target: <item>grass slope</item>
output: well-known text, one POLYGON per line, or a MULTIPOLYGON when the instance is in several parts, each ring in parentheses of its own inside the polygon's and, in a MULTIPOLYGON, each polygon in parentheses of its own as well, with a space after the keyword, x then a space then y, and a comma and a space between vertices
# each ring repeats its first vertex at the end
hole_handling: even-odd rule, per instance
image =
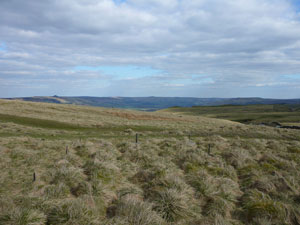
POLYGON ((0 100, 0 224, 59 224, 162 225, 170 224, 174 225, 251 224, 255 225, 278 224, 300 224, 300 141, 300 133, 296 130, 280 129, 241 124, 225 120, 158 112, 152 113, 78 106, 0 100), (135 143, 135 133, 139 133, 138 143, 135 143))
POLYGON ((163 110, 160 111, 165 112, 170 112, 178 114, 191 115, 199 115, 208 117, 212 118, 227 119, 233 121, 245 123, 251 123, 258 124, 262 122, 267 122, 265 123, 274 122, 279 122, 285 124, 300 124, 300 104, 278 104, 276 105, 257 105, 237 106, 233 105, 215 106, 181 107, 174 107, 163 110))

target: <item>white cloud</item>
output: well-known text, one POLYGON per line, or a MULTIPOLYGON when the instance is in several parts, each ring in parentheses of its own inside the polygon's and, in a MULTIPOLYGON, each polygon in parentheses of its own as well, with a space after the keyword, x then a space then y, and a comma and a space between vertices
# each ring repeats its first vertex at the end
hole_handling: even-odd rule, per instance
MULTIPOLYGON (((159 94, 168 95, 173 92, 167 88, 177 83, 176 75, 184 76, 185 82, 180 95, 202 96, 202 89, 218 87, 213 96, 223 96, 221 89, 236 89, 237 96, 240 87, 251 86, 261 88, 273 83, 288 88, 290 81, 278 82, 279 75, 300 73, 300 25, 298 12, 289 0, 167 0, 163 1, 153 0, 128 0, 120 4, 110 0, 93 0, 29 1, 11 0, 0 2, 0 43, 7 43, 6 51, 0 51, 0 76, 3 82, 10 83, 8 74, 17 76, 42 77, 41 83, 59 76, 67 81, 73 76, 74 82, 86 78, 86 85, 94 86, 109 83, 115 89, 106 93, 95 91, 93 95, 113 95, 125 86, 102 74, 87 72, 72 76, 71 69, 77 66, 120 66, 133 65, 141 67, 150 67, 162 71, 161 77, 168 83, 159 94), (205 77, 215 82, 202 82, 194 83, 194 76, 205 77), (194 91, 190 91, 189 84, 194 91)), ((153 76, 146 80, 130 79, 132 85, 147 82, 146 86, 153 85, 150 89, 141 89, 139 95, 154 95, 157 84, 157 77, 153 76)), ((70 86, 68 93, 76 93, 70 86)), ((249 96, 264 92, 256 92, 252 94, 249 89, 249 96)), ((293 97, 300 97, 296 91, 293 97)), ((268 96, 269 90, 264 89, 268 96)))

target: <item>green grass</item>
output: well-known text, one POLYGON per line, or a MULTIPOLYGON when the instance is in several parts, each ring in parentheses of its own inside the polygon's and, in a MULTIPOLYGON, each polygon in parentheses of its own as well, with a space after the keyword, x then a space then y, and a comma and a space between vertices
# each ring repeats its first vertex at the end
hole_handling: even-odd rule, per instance
POLYGON ((53 120, 48 120, 35 118, 31 118, 19 116, 3 114, 0 114, 0 121, 3 122, 11 122, 17 124, 28 126, 37 127, 48 129, 68 130, 73 130, 77 131, 84 130, 84 131, 89 129, 90 128, 86 127, 77 126, 73 124, 71 124, 60 122, 53 120))
POLYGON ((222 106, 210 106, 188 107, 175 107, 167 109, 161 111, 165 112, 169 112, 187 115, 198 115, 221 119, 227 119, 233 121, 245 123, 252 123, 257 124, 263 122, 271 122, 294 123, 292 122, 300 123, 300 105, 249 105, 245 106, 227 105, 222 106))
POLYGON ((164 129, 160 128, 159 128, 151 126, 126 126, 122 125, 112 126, 105 126, 94 128, 95 127, 82 126, 74 124, 59 122, 54 120, 50 120, 34 118, 25 117, 12 115, 0 114, 0 122, 11 122, 17 124, 22 125, 47 129, 63 130, 80 132, 80 131, 84 132, 88 132, 115 131, 123 131, 129 128, 130 128, 136 131, 160 131, 164 129))

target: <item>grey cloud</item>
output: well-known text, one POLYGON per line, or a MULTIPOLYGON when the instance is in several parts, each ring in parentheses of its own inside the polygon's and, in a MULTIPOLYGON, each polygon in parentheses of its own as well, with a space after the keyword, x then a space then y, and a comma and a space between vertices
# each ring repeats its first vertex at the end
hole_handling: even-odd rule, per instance
MULTIPOLYGON (((300 27, 299 16, 289 0, 230 0, 226 1, 218 0, 170 0, 160 1, 130 0, 117 4, 110 0, 62 0, 58 1, 18 0, 1 0, 0 5, 0 42, 6 42, 6 51, 0 51, 0 87, 14 85, 18 80, 26 83, 35 80, 32 84, 38 87, 47 87, 45 92, 40 88, 40 95, 47 94, 60 83, 73 80, 74 89, 70 86, 65 89, 65 93, 76 95, 88 93, 92 95, 126 95, 128 88, 136 86, 132 94, 139 95, 154 95, 153 90, 158 89, 155 93, 166 96, 175 95, 212 96, 224 96, 223 90, 237 90, 230 92, 238 96, 244 95, 239 88, 249 86, 248 95, 259 93, 263 96, 279 95, 270 90, 272 86, 288 88, 291 81, 279 81, 280 74, 300 74, 300 27), (147 78, 122 81, 94 72, 72 72, 73 67, 84 65, 89 66, 114 65, 126 65, 149 66, 164 71, 159 77, 154 76, 147 78), (196 75, 200 79, 210 79, 215 82, 210 84, 203 82, 194 83, 196 75), (187 82, 183 85, 176 83, 180 77, 187 82), (82 89, 76 88, 78 83, 82 83, 82 89), (267 84, 277 84, 266 88, 267 84), (97 90, 97 85, 101 87, 101 91, 97 90), (87 86, 91 87, 87 93, 87 86)), ((24 96, 31 92, 24 88, 24 96)), ((7 95, 3 88, 0 95, 7 95)), ((300 97, 297 91, 293 97, 300 97)))

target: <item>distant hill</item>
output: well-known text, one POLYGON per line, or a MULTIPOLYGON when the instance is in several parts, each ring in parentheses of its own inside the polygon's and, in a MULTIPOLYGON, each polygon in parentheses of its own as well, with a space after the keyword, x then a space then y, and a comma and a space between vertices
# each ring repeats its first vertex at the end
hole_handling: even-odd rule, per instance
POLYGON ((126 108, 142 110, 147 111, 153 111, 177 106, 180 107, 205 106, 233 105, 243 105, 266 104, 300 104, 300 99, 275 99, 253 98, 204 98, 182 97, 92 97, 86 96, 70 97, 58 96, 53 96, 14 98, 8 98, 11 99, 17 99, 25 101, 42 102, 64 104, 71 104, 92 106, 105 107, 126 108))

